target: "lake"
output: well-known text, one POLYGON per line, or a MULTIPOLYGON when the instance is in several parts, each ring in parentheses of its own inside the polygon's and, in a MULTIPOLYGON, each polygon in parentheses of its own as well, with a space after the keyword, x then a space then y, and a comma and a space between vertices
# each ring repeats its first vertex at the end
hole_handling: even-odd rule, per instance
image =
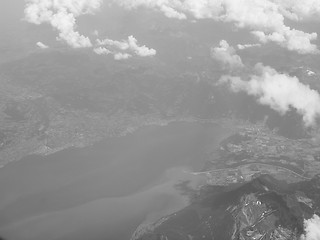
POLYGON ((9 240, 48 240, 52 239, 59 240, 67 239, 88 240, 122 240, 129 239, 132 233, 140 223, 146 220, 152 221, 164 215, 182 208, 188 204, 187 199, 174 186, 179 182, 189 180, 194 186, 202 184, 204 180, 187 173, 185 170, 200 170, 207 159, 206 150, 214 148, 226 134, 228 130, 215 123, 198 123, 177 122, 164 126, 147 126, 127 136, 111 138, 88 147, 67 149, 48 156, 28 156, 17 162, 10 163, 0 170, 0 235, 9 240))

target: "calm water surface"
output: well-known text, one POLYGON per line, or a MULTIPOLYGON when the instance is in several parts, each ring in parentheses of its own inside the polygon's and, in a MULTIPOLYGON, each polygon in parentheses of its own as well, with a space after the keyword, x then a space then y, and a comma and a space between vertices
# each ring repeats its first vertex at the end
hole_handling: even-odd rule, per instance
POLYGON ((184 173, 183 169, 190 169, 197 170, 203 167, 207 149, 213 148, 227 131, 216 124, 180 123, 176 122, 164 127, 154 126, 142 128, 133 134, 123 137, 109 139, 89 147, 78 149, 68 149, 45 157, 35 156, 29 156, 18 162, 9 164, 0 170, 0 234, 9 240, 41 240, 46 239, 109 240, 127 240, 140 222, 146 220, 152 220, 183 207, 188 203, 173 186, 178 182, 184 180, 195 180, 188 174, 184 173))

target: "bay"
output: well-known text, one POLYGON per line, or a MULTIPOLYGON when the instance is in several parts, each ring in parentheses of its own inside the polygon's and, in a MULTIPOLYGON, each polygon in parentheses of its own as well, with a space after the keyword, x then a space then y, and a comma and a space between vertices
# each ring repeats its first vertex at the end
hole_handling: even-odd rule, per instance
POLYGON ((98 239, 123 240, 128 239, 136 227, 143 221, 149 218, 155 219, 188 205, 187 201, 174 186, 181 181, 190 181, 196 184, 201 184, 204 179, 194 179, 195 175, 187 174, 187 170, 200 170, 207 159, 206 150, 215 147, 227 130, 214 123, 197 123, 175 122, 165 126, 147 126, 125 137, 111 138, 88 147, 77 149, 73 148, 64 150, 48 156, 28 156, 18 162, 10 163, 0 170, 0 235, 8 239, 23 240, 60 239, 98 239))

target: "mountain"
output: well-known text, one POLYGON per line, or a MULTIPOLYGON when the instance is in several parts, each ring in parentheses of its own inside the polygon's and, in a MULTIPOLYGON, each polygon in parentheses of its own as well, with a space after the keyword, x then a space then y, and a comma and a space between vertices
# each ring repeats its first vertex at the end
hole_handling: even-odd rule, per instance
POLYGON ((239 239, 243 240, 256 239, 270 240, 273 239, 290 240, 299 239, 304 232, 304 227, 305 219, 309 219, 316 214, 320 214, 320 202, 319 198, 320 176, 315 176, 312 180, 293 184, 288 184, 285 182, 277 180, 269 175, 263 175, 253 180, 242 185, 216 186, 205 186, 199 191, 198 195, 189 206, 169 216, 164 217, 155 223, 142 225, 137 230, 132 236, 131 240, 208 240, 215 239, 224 240, 239 239))

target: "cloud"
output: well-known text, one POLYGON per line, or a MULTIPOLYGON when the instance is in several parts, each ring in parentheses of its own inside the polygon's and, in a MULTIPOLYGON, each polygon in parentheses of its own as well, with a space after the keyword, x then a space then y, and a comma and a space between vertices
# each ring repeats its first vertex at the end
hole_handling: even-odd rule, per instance
POLYGON ((166 17, 170 18, 174 18, 182 20, 182 19, 186 19, 187 18, 185 14, 183 13, 181 13, 172 8, 165 5, 161 5, 163 6, 160 6, 160 10, 164 13, 166 17))
POLYGON ((102 47, 96 47, 98 48, 94 48, 93 50, 96 54, 101 55, 107 55, 112 53, 111 51, 106 48, 102 47))
POLYGON ((248 48, 256 47, 260 47, 262 45, 258 43, 256 44, 238 44, 237 46, 239 50, 244 50, 248 48))
MULTIPOLYGON (((149 48, 144 45, 142 46, 138 45, 138 42, 136 38, 131 35, 132 36, 129 36, 127 40, 124 40, 120 41, 108 39, 108 38, 103 40, 97 39, 97 44, 100 46, 106 46, 106 45, 115 49, 115 50, 128 51, 135 54, 136 55, 142 57, 150 57, 156 55, 156 50, 151 48, 149 48)), ((131 54, 128 54, 125 56, 130 55, 131 57, 131 54)), ((121 56, 121 54, 118 55, 121 56)))
POLYGON ((273 42, 292 51, 304 54, 309 53, 317 53, 319 52, 316 45, 311 42, 317 38, 317 33, 306 33, 289 27, 285 25, 285 19, 288 15, 283 13, 290 11, 280 1, 276 2, 269 0, 241 0, 237 1, 225 0, 225 15, 221 17, 223 21, 235 23, 239 28, 246 28, 252 31, 252 34, 256 36, 261 43, 273 42))
POLYGON ((36 44, 39 48, 44 49, 46 49, 50 47, 41 42, 37 42, 36 44))
POLYGON ((264 32, 260 31, 252 31, 252 34, 256 36, 260 42, 265 43, 270 42, 274 42, 278 44, 283 47, 287 48, 288 50, 295 51, 301 54, 305 54, 312 53, 312 54, 319 53, 319 51, 316 45, 310 43, 318 38, 316 33, 310 33, 312 34, 301 32, 303 31, 295 30, 296 29, 290 30, 289 28, 285 28, 285 29, 284 33, 274 32, 270 34, 265 34, 264 32))
POLYGON ((239 28, 246 28, 252 31, 252 35, 256 36, 261 43, 273 42, 289 50, 303 54, 310 53, 319 53, 316 45, 312 43, 317 37, 317 33, 306 33, 289 27, 285 25, 285 19, 288 14, 284 14, 284 10, 289 11, 280 1, 276 2, 269 0, 240 0, 236 1, 228 0, 224 0, 222 4, 226 13, 222 13, 219 17, 221 21, 234 23, 239 28))
POLYGON ((287 18, 297 21, 306 20, 310 21, 311 20, 319 20, 320 18, 320 2, 317 0, 303 0, 305 1, 297 0, 273 0, 278 3, 282 8, 280 9, 287 18))
POLYGON ((128 41, 129 47, 132 51, 134 51, 136 55, 143 57, 152 56, 156 55, 156 50, 151 48, 146 47, 145 45, 141 46, 138 45, 137 41, 136 37, 135 39, 132 35, 128 37, 128 41))
POLYGON ((305 234, 301 236, 301 240, 320 240, 320 217, 316 215, 314 215, 313 218, 304 221, 304 226, 305 234))
MULTIPOLYGON (((195 19, 212 19, 216 21, 228 22, 232 23, 238 28, 243 28, 247 29, 262 43, 273 42, 291 51, 295 51, 301 54, 319 53, 317 46, 313 43, 318 37, 316 32, 306 32, 292 28, 286 25, 286 20, 301 21, 320 20, 320 2, 317 0, 306 0, 302 2, 298 0, 214 0, 138 0, 113 0, 114 3, 119 5, 128 9, 135 9, 141 7, 152 9, 162 12, 167 18, 174 18, 182 20, 190 18, 195 19)), ((99 9, 103 1, 101 0, 26 0, 25 14, 25 18, 28 22, 36 24, 48 23, 57 30, 59 31, 59 39, 64 41, 71 46, 75 48, 92 46, 90 39, 77 31, 76 21, 79 16, 85 14, 93 14, 99 9)))
POLYGON ((181 6, 181 4, 182 4, 180 0, 114 0, 114 2, 128 9, 135 9, 139 7, 144 7, 148 8, 155 9, 163 13, 166 17, 170 18, 181 19, 179 20, 186 19, 187 19, 187 16, 182 12, 178 10, 181 6))
POLYGON ((132 57, 133 56, 127 53, 119 53, 121 52, 114 54, 114 59, 117 60, 124 60, 128 59, 132 57))
POLYGON ((129 48, 129 43, 126 41, 125 40, 121 41, 113 40, 109 39, 105 39, 103 40, 97 39, 97 44, 101 46, 102 45, 108 45, 108 46, 117 48, 121 50, 128 50, 129 48))
MULTIPOLYGON (((295 51, 301 54, 319 53, 317 46, 313 43, 318 37, 316 32, 306 32, 292 28, 286 24, 286 20, 301 21, 320 20, 320 1, 316 0, 306 0, 304 1, 296 0, 214 0, 150 0, 113 0, 114 3, 119 5, 128 9, 135 9, 141 7, 152 9, 159 11, 169 18, 174 18, 182 20, 190 18, 195 19, 212 19, 216 21, 228 22, 232 23, 238 28, 243 28, 247 29, 262 43, 273 42, 291 51, 295 51)), ((85 14, 94 14, 100 7, 103 0, 26 0, 25 14, 25 18, 28 22, 36 24, 48 23, 59 31, 59 39, 64 41, 71 46, 75 48, 92 46, 90 39, 77 31, 76 21, 79 16, 85 14)))
POLYGON ((312 43, 317 37, 317 33, 308 33, 291 28, 285 24, 286 19, 301 21, 307 21, 312 15, 316 19, 320 20, 320 2, 317 0, 307 0, 305 1, 295 0, 214 0, 216 1, 208 0, 141 0, 115 0, 113 1, 129 9, 144 7, 155 9, 162 12, 168 17, 180 19, 185 19, 189 16, 198 19, 213 19, 217 21, 228 22, 234 23, 236 27, 249 29, 252 33, 262 43, 273 42, 291 51, 295 51, 302 54, 313 53, 320 53, 316 45, 312 43))
POLYGON ((89 38, 80 34, 76 29, 77 27, 76 22, 76 18, 84 14, 92 14, 100 8, 102 0, 26 0, 26 4, 24 12, 25 14, 25 20, 31 23, 39 25, 40 24, 45 23, 49 24, 60 33, 58 39, 64 41, 69 45, 74 48, 90 47, 92 46, 91 42, 89 38))
POLYGON ((235 49, 231 46, 229 45, 227 41, 223 40, 220 41, 220 46, 218 47, 213 48, 211 52, 211 56, 216 60, 223 64, 226 68, 231 69, 241 68, 244 67, 244 66, 241 59, 239 55, 237 55, 235 49))
POLYGON ((222 76, 218 83, 225 83, 229 84, 231 90, 235 92, 246 92, 248 95, 255 96, 260 104, 268 106, 281 114, 284 114, 293 108, 302 116, 306 126, 311 126, 315 124, 315 120, 320 116, 320 94, 315 90, 311 89, 309 85, 302 84, 297 77, 293 77, 283 73, 278 73, 275 69, 258 63, 255 67, 256 74, 250 75, 248 81, 243 80, 239 77, 235 76, 222 76))

